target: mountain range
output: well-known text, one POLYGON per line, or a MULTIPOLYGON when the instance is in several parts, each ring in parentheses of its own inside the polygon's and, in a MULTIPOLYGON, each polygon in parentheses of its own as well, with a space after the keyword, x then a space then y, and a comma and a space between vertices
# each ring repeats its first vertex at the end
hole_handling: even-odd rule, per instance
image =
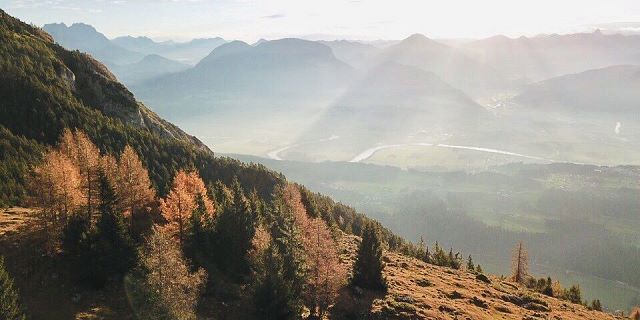
POLYGON ((156 42, 146 37, 135 37, 127 36, 109 39, 90 25, 78 23, 68 26, 63 23, 44 24, 43 30, 51 34, 57 43, 70 50, 78 50, 88 53, 109 67, 121 81, 129 85, 149 79, 183 70, 196 63, 218 46, 225 43, 225 39, 219 38, 195 39, 188 42, 180 43, 170 41, 162 42, 156 42))
MULTIPOLYGON (((638 119, 634 116, 635 85, 632 65, 640 63, 640 40, 639 36, 593 33, 512 38, 497 36, 481 40, 440 42, 419 34, 379 45, 355 41, 308 41, 299 39, 261 40, 252 45, 237 40, 213 48, 191 67, 153 55, 133 64, 112 67, 116 75, 131 87, 136 96, 154 107, 159 114, 183 125, 202 138, 206 144, 217 146, 226 152, 264 154, 284 148, 287 155, 296 159, 318 159, 349 160, 364 149, 387 144, 436 142, 506 150, 521 154, 530 149, 536 157, 564 161, 599 163, 640 163, 634 153, 616 152, 627 155, 614 161, 604 154, 633 148, 638 133, 638 119), (616 110, 616 117, 597 118, 582 111, 598 109, 616 110), (621 115, 625 115, 623 135, 613 133, 621 115), (584 149, 567 148, 567 143, 586 141, 584 149), (596 146, 606 146, 601 153, 585 151, 596 146), (482 125, 471 121, 478 114, 483 114, 482 125), (564 115, 554 117, 555 111, 563 111, 564 115), (464 112, 471 104, 473 112, 464 112), (240 131, 237 123, 244 124, 240 131)), ((122 37, 110 41, 124 50, 146 54, 167 54, 162 48, 177 47, 173 42, 156 43, 146 37, 122 37)), ((191 41, 195 42, 221 43, 221 39, 191 41)))

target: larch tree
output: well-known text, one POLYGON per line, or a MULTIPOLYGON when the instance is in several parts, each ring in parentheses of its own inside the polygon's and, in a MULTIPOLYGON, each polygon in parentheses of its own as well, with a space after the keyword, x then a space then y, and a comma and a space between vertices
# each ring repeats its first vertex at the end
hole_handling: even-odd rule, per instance
POLYGON ((346 282, 347 273, 345 268, 341 263, 338 250, 338 246, 325 222, 319 218, 311 219, 303 233, 306 256, 308 277, 307 288, 307 296, 311 303, 312 309, 318 319, 323 319, 328 307, 334 303, 340 289, 346 282))
POLYGON ((143 291, 142 298, 137 297, 133 300, 134 308, 148 319, 169 319, 196 320, 196 307, 207 277, 206 273, 203 269, 199 269, 194 273, 190 273, 188 264, 182 255, 181 250, 173 240, 171 235, 164 232, 163 228, 155 228, 153 232, 147 239, 141 253, 142 280, 137 290, 143 291))
POLYGON ((15 320, 25 320, 26 318, 19 301, 18 293, 14 286, 13 280, 6 269, 4 262, 4 258, 0 255, 0 319, 15 320))
POLYGON ((200 194, 203 198, 204 204, 208 214, 213 214, 214 210, 213 202, 207 196, 207 191, 204 183, 197 173, 193 172, 188 173, 181 170, 177 174, 173 181, 172 188, 166 198, 161 199, 160 207, 163 217, 169 222, 166 227, 166 231, 172 234, 177 234, 179 239, 180 245, 182 246, 186 224, 190 217, 196 207, 196 196, 200 194))
POLYGON ((100 151, 84 132, 77 130, 73 133, 67 129, 63 133, 58 146, 62 153, 66 155, 78 167, 80 174, 80 186, 86 208, 87 219, 90 220, 97 209, 97 197, 99 186, 99 177, 101 170, 101 160, 100 151))
POLYGON ((37 207, 41 208, 40 212, 43 228, 47 236, 47 249, 53 249, 58 238, 58 233, 66 222, 70 214, 76 211, 82 202, 82 196, 80 188, 80 173, 78 167, 66 156, 62 153, 55 150, 50 150, 45 154, 43 162, 35 168, 33 178, 30 182, 30 190, 33 195, 34 203, 37 207))
POLYGON ((519 242, 515 248, 513 252, 512 263, 512 268, 511 281, 518 283, 524 283, 527 279, 528 275, 528 254, 522 242, 519 242))
MULTIPOLYGON (((155 194, 147 170, 140 160, 136 152, 127 144, 117 162, 117 170, 115 182, 115 186, 123 209, 126 215, 131 215, 135 210, 144 206, 153 201, 155 194)), ((201 189, 198 185, 198 191, 202 193, 204 182, 201 189)))
POLYGON ((285 202, 294 215, 296 225, 301 232, 306 258, 307 285, 305 294, 307 302, 312 308, 311 312, 321 320, 329 306, 334 302, 339 290, 346 281, 346 270, 340 262, 337 244, 325 222, 319 218, 311 218, 307 213, 300 190, 296 185, 290 184, 284 188, 283 194, 285 202))

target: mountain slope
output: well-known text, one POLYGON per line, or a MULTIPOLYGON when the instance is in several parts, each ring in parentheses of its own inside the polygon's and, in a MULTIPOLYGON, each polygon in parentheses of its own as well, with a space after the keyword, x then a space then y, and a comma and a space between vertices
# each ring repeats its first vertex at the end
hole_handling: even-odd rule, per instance
MULTIPOLYGON (((590 319, 594 320, 607 319, 616 319, 611 314, 595 311, 590 311, 586 307, 533 292, 517 284, 495 277, 482 277, 470 272, 435 266, 391 252, 385 252, 384 258, 386 265, 384 272, 390 288, 386 294, 365 291, 361 294, 347 291, 342 292, 330 318, 335 319, 353 318, 358 315, 366 314, 368 319, 526 319, 590 319)), ((353 236, 343 235, 340 242, 343 260, 348 267, 355 261, 359 239, 353 236)))
POLYGON ((149 169, 152 180, 161 193, 165 192, 174 173, 180 168, 198 168, 202 176, 211 182, 220 179, 230 181, 233 175, 239 175, 244 185, 252 185, 265 196, 269 196, 273 187, 283 178, 260 167, 245 166, 235 161, 214 158, 212 152, 198 140, 162 119, 134 99, 133 95, 101 64, 85 54, 67 51, 54 43, 51 37, 39 29, 26 25, 0 11, 0 127, 6 128, 0 133, 21 143, 3 146, 2 161, 8 165, 7 175, 14 179, 18 187, 7 191, 1 198, 18 201, 24 197, 24 178, 29 166, 29 159, 39 159, 38 148, 31 146, 27 154, 13 152, 15 147, 24 150, 21 146, 53 145, 64 128, 78 128, 84 130, 103 152, 121 151, 127 143, 138 152, 149 169))
POLYGON ((362 43, 353 41, 341 40, 337 40, 333 41, 318 41, 321 43, 331 48, 336 58, 343 61, 356 68, 364 68, 368 66, 373 58, 379 53, 380 49, 372 45, 362 43))
POLYGON ((144 100, 153 104, 159 113, 166 116, 203 114, 214 114, 216 110, 209 109, 201 110, 202 106, 231 103, 224 109, 231 110, 244 107, 253 110, 265 109, 272 110, 273 106, 294 105, 299 104, 298 108, 303 108, 302 101, 332 98, 351 76, 352 71, 350 67, 333 56, 330 48, 318 43, 296 39, 284 39, 264 42, 254 47, 242 42, 236 41, 218 47, 193 68, 188 70, 149 81, 134 87, 134 91, 144 100))
POLYGON ((443 44, 430 39, 420 34, 415 34, 402 41, 387 48, 382 52, 379 58, 382 61, 390 61, 410 66, 414 66, 436 74, 452 85, 472 95, 481 95, 498 90, 503 90, 508 87, 508 83, 497 70, 474 59, 461 50, 443 44))
MULTIPOLYGON (((480 122, 488 117, 485 110, 460 91, 450 86, 433 73, 424 71, 418 68, 405 66, 394 63, 385 63, 374 68, 350 87, 325 113, 302 138, 301 142, 325 138, 331 135, 341 137, 329 143, 333 146, 340 146, 341 153, 355 153, 379 143, 405 143, 414 135, 419 134, 417 142, 423 142, 431 136, 445 133, 452 134, 462 134, 465 130, 469 135, 480 122)), ((316 149, 318 145, 312 145, 310 149, 316 149)), ((319 153, 312 156, 322 157, 319 153)), ((318 153, 324 152, 319 148, 318 153)))
POLYGON ((188 69, 189 65, 168 59, 156 54, 151 54, 146 56, 138 62, 126 65, 112 67, 115 73, 119 75, 119 80, 128 85, 132 85, 147 80, 168 74, 174 73, 188 69))
POLYGON ((561 112, 596 112, 611 115, 620 114, 637 115, 640 110, 638 103, 640 99, 640 66, 622 65, 587 71, 575 74, 561 76, 527 86, 520 95, 515 98, 516 102, 537 110, 551 110, 561 112))

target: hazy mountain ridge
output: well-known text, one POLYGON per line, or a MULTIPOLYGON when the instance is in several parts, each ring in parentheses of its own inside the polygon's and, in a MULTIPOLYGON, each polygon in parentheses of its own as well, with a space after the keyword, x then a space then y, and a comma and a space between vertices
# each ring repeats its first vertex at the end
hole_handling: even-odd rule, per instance
POLYGON ((99 32, 93 27, 89 25, 81 23, 76 23, 69 26, 63 23, 57 24, 47 24, 43 26, 43 30, 51 34, 55 41, 64 47, 71 50, 78 50, 89 53, 97 59, 110 66, 133 63, 143 58, 143 54, 125 49, 113 43, 103 34, 99 32))
POLYGON ((555 34, 530 37, 509 38, 504 36, 498 36, 466 43, 461 46, 469 55, 505 73, 512 78, 530 81, 539 81, 565 74, 581 72, 586 70, 624 64, 640 64, 640 36, 635 35, 605 34, 597 31, 592 33, 581 33, 561 35, 555 34))
POLYGON ((575 74, 561 76, 528 85, 514 100, 518 103, 534 109, 544 109, 561 112, 591 112, 602 113, 608 116, 629 115, 637 114, 640 109, 638 103, 640 99, 640 66, 620 65, 594 70, 590 70, 575 74))
POLYGON ((177 42, 171 41, 157 42, 147 37, 138 37, 124 36, 113 39, 112 42, 123 47, 133 51, 140 52, 146 55, 159 55, 178 62, 187 64, 194 65, 213 50, 219 46, 225 44, 227 41, 219 37, 211 38, 195 39, 185 42, 177 42))
POLYGON ((153 102, 159 113, 172 116, 202 114, 215 114, 210 110, 227 104, 267 112, 283 105, 296 106, 300 109, 305 109, 304 101, 330 99, 337 95, 353 75, 352 67, 335 58, 330 48, 319 43, 297 39, 284 39, 264 42, 254 47, 239 41, 230 42, 215 49, 193 68, 182 72, 150 80, 134 87, 134 91, 144 100, 153 102), (197 98, 196 102, 182 103, 178 102, 191 97, 197 98), (201 105, 213 105, 209 111, 201 105), (178 111, 174 106, 181 106, 178 111))
POLYGON ((191 65, 195 64, 218 46, 226 42, 223 38, 195 39, 185 43, 165 42, 156 42, 146 37, 132 37, 128 36, 116 38, 111 40, 91 26, 83 23, 76 23, 68 27, 63 23, 44 24, 43 29, 51 34, 57 43, 70 50, 79 50, 90 54, 111 68, 121 81, 130 85, 171 73, 187 69, 191 65))

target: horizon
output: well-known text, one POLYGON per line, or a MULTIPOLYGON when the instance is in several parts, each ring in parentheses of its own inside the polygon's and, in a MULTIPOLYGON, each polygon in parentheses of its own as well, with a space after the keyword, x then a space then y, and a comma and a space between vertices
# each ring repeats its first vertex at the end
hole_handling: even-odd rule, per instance
POLYGON ((402 0, 400 5, 391 5, 378 1, 369 2, 344 0, 332 0, 321 5, 300 3, 287 0, 277 0, 275 4, 266 4, 251 0, 165 0, 158 2, 147 0, 92 0, 88 1, 70 0, 0 0, 0 5, 4 10, 28 23, 40 26, 51 23, 64 23, 69 26, 75 23, 89 24, 111 39, 123 36, 147 37, 157 41, 171 41, 181 42, 195 39, 219 37, 231 40, 240 40, 250 43, 263 39, 298 38, 310 40, 338 40, 383 41, 404 39, 419 32, 433 39, 466 40, 482 39, 502 35, 513 38, 552 34, 589 33, 599 29, 606 33, 634 34, 640 32, 640 6, 637 2, 626 0, 616 0, 617 5, 585 4, 579 1, 566 1, 560 4, 550 0, 514 4, 498 0, 486 1, 480 4, 470 1, 460 0, 447 4, 424 4, 418 9, 408 0, 402 0), (143 21, 137 15, 142 9, 148 14, 143 21), (575 12, 578 5, 581 12, 575 12))

